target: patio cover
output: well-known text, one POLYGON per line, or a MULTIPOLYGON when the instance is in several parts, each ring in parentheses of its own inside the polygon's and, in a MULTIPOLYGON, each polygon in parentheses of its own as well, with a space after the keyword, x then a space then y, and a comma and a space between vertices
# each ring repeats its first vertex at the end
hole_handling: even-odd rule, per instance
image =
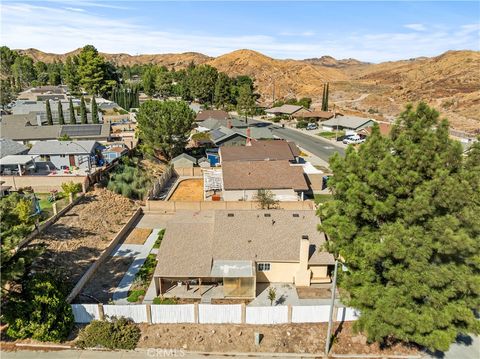
POLYGON ((214 260, 212 267, 211 273, 211 277, 224 278, 231 278, 250 277, 254 277, 253 268, 253 262, 246 260, 214 260))
POLYGON ((0 165, 25 165, 32 161, 36 158, 40 156, 36 155, 33 155, 29 154, 30 155, 9 155, 4 157, 0 159, 0 165))

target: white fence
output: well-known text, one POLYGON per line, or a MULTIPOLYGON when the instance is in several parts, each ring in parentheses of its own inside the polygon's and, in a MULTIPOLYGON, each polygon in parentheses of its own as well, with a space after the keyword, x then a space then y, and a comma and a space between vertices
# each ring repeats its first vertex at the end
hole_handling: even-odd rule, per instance
MULTIPOLYGON (((202 324, 213 323, 279 324, 288 323, 317 323, 328 322, 330 306, 326 305, 302 306, 292 306, 288 305, 278 306, 252 307, 239 304, 224 305, 204 304, 158 305, 113 305, 91 304, 71 304, 76 323, 88 323, 94 320, 103 319, 107 317, 126 317, 137 323, 151 323, 156 324, 165 323, 198 323, 202 324)), ((358 320, 359 312, 352 308, 337 308, 337 314, 333 316, 336 321, 349 321, 358 320)))
MULTIPOLYGON (((315 323, 328 322, 329 318, 330 306, 326 305, 321 306, 296 306, 292 307, 292 323, 315 323)), ((342 309, 341 307, 339 311, 342 309)))
POLYGON ((152 323, 156 324, 161 323, 195 323, 195 314, 194 305, 190 304, 182 304, 178 305, 151 305, 151 315, 152 323))
POLYGON ((275 324, 288 323, 288 306, 277 306, 273 307, 246 307, 246 324, 275 324))
POLYGON ((200 304, 198 307, 198 315, 200 323, 242 323, 242 305, 238 304, 226 305, 200 304))

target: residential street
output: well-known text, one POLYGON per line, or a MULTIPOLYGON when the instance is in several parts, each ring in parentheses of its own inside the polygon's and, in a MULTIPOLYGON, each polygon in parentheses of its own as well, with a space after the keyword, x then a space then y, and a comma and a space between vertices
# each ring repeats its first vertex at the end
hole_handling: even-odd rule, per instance
MULTIPOLYGON (((249 119, 250 124, 251 123, 263 124, 271 128, 274 135, 286 140, 295 142, 298 146, 303 148, 322 159, 323 160, 328 162, 329 158, 335 153, 339 153, 343 156, 345 152, 343 148, 330 141, 319 136, 317 137, 302 133, 293 129, 287 128, 283 128, 280 126, 268 122, 264 122, 257 120, 249 119)), ((314 132, 318 132, 321 130, 316 130, 314 132)))

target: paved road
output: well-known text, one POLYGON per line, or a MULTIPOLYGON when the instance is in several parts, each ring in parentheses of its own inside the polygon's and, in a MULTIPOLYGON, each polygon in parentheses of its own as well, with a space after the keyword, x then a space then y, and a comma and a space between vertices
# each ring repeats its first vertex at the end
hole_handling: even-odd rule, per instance
POLYGON ((334 153, 338 153, 343 156, 345 153, 343 147, 337 146, 329 140, 319 137, 318 138, 292 129, 286 128, 266 122, 262 122, 257 120, 249 119, 249 122, 267 126, 271 128, 274 135, 286 140, 293 141, 299 146, 314 154, 323 160, 328 162, 328 160, 334 153))
POLYGON ((451 345, 449 350, 444 353, 440 352, 431 354, 427 356, 427 358, 444 359, 476 359, 480 358, 480 336, 470 335, 472 336, 462 336, 457 339, 457 342, 451 345))

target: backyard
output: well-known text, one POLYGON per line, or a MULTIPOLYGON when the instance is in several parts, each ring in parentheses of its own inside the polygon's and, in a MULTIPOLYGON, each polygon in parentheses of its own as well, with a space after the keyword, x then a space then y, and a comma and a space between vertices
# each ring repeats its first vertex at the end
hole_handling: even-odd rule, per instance
POLYGON ((87 194, 63 216, 46 230, 35 238, 28 246, 33 247, 43 247, 43 253, 35 260, 34 269, 38 271, 49 270, 56 270, 69 287, 73 287, 88 268, 104 250, 115 235, 129 219, 136 207, 133 202, 121 196, 104 189, 98 189, 87 194))
POLYGON ((203 179, 199 178, 200 179, 189 179, 183 180, 179 182, 177 187, 172 195, 169 199, 171 201, 204 201, 203 183, 203 179))

